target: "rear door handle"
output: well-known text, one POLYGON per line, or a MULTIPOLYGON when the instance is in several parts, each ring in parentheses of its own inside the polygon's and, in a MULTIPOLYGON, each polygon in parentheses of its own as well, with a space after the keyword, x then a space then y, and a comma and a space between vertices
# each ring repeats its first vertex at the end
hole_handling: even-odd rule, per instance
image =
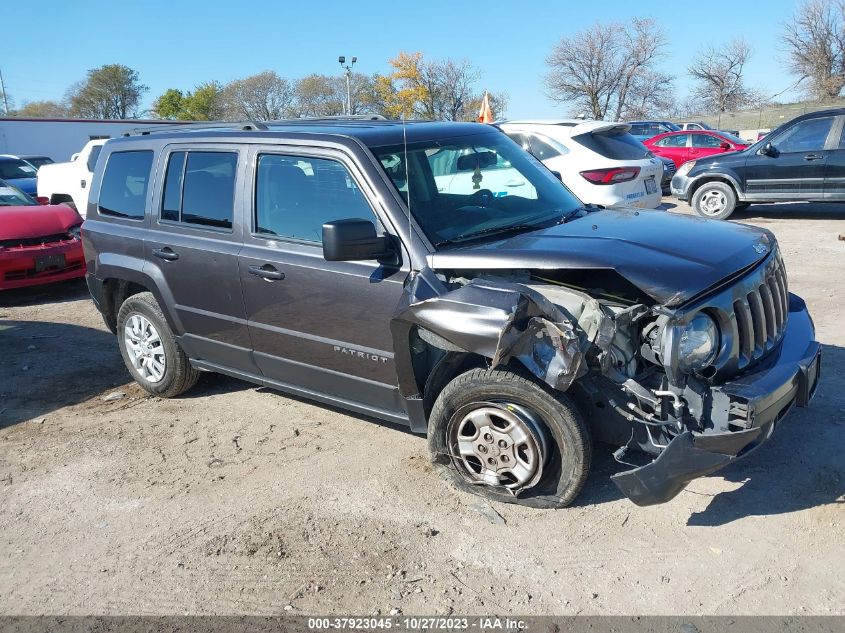
POLYGON ((822 159, 823 157, 822 155, 814 154, 808 154, 804 156, 804 159, 808 161, 813 161, 822 159))
POLYGON ((171 250, 169 247, 165 247, 161 249, 154 249, 152 252, 155 257, 168 261, 174 261, 179 259, 179 255, 171 250))
POLYGON ((281 280, 285 279, 285 274, 269 264, 265 264, 262 266, 248 266, 249 273, 270 281, 281 280))

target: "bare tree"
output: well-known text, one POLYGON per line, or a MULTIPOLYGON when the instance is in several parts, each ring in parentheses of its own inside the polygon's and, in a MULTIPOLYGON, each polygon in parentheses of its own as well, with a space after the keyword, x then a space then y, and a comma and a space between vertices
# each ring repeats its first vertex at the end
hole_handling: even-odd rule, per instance
POLYGON ((751 49, 744 39, 738 37, 725 46, 709 46, 699 52, 687 70, 697 84, 693 91, 694 96, 705 110, 724 112, 730 110, 737 110, 749 105, 753 98, 752 92, 744 85, 743 76, 744 69, 751 55, 751 49))
POLYGON ((69 116, 69 108, 67 104, 50 100, 36 101, 25 102, 23 106, 14 113, 15 116, 23 117, 46 118, 63 118, 69 116))
POLYGON ((290 116, 296 93, 288 80, 280 76, 274 71, 265 71, 252 76, 233 81, 223 88, 223 99, 227 118, 245 118, 253 120, 275 120, 290 116))
POLYGON ((783 37, 788 55, 788 65, 792 73, 798 76, 800 81, 806 80, 808 84, 808 92, 815 98, 820 100, 837 98, 845 86, 845 3, 841 0, 807 0, 800 5, 791 21, 783 25, 783 37))
POLYGON ((665 35, 652 19, 635 19, 629 24, 613 23, 597 24, 570 37, 562 38, 546 59, 548 70, 545 80, 548 95, 550 99, 570 106, 597 119, 611 118, 617 120, 625 117, 632 100, 641 110, 642 104, 654 101, 650 93, 665 91, 666 84, 648 80, 656 78, 655 64, 663 57, 666 44, 665 35))

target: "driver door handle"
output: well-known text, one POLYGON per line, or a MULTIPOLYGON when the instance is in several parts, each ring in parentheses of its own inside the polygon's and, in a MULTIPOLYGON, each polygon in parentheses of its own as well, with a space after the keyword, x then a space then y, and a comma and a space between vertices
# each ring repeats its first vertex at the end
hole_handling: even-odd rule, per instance
POLYGON ((179 259, 179 255, 173 251, 168 247, 164 247, 160 249, 154 249, 152 252, 154 256, 160 259, 167 261, 174 261, 179 259))
POLYGON ((810 161, 819 160, 823 158, 823 156, 818 154, 815 154, 811 153, 804 156, 804 160, 810 161))
POLYGON ((269 264, 266 264, 262 266, 253 265, 248 268, 249 273, 270 281, 281 280, 285 279, 285 274, 269 264))

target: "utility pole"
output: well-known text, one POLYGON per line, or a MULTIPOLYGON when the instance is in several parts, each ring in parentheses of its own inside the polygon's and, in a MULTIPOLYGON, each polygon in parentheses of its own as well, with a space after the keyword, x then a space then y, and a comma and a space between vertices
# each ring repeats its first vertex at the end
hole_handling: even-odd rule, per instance
POLYGON ((344 71, 345 71, 347 88, 347 93, 346 114, 351 117, 351 77, 352 69, 357 61, 357 57, 352 56, 350 65, 346 65, 346 56, 339 56, 338 61, 344 71))
POLYGON ((0 92, 2 92, 4 108, 4 113, 7 117, 9 113, 8 102, 5 87, 3 80, 2 73, 2 69, 0 69, 0 92))

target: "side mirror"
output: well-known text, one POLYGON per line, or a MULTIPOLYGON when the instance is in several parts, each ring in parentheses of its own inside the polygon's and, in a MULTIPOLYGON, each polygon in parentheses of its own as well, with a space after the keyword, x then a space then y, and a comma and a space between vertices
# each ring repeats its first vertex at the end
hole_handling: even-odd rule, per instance
POLYGON ((730 150, 732 147, 730 143, 726 142, 722 142, 721 144, 720 142, 720 148, 723 150, 730 150))
POLYGON ((71 155, 70 162, 76 161, 79 156, 79 153, 75 153, 71 155))
POLYGON ((778 154, 777 149, 773 146, 771 142, 767 142, 765 145, 758 150, 758 154, 771 157, 776 157, 778 154))
POLYGON ((395 263, 396 253, 388 237, 378 236, 374 225, 371 221, 363 219, 344 219, 325 223, 322 228, 322 234, 323 256, 326 261, 347 261, 380 260, 392 258, 391 263, 395 263))

